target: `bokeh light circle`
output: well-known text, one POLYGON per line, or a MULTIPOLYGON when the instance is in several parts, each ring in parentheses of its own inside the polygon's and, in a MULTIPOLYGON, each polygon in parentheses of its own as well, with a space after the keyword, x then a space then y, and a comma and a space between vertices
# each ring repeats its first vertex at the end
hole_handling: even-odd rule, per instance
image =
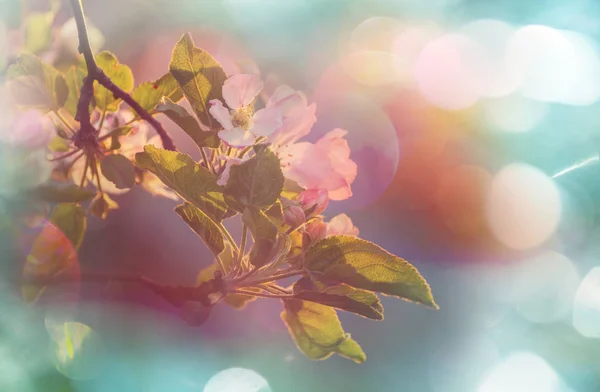
POLYGON ((382 86, 398 82, 407 79, 407 68, 401 58, 392 53, 381 51, 360 51, 362 52, 351 53, 340 61, 342 67, 346 73, 356 81, 367 86, 382 86))
POLYGON ((525 132, 536 128, 544 119, 548 112, 548 104, 544 102, 529 99, 517 94, 500 98, 488 100, 483 103, 483 109, 485 121, 495 129, 508 132, 525 132))
POLYGON ((351 32, 348 42, 348 47, 351 52, 371 51, 390 51, 393 47, 395 38, 404 30, 403 23, 398 19, 390 17, 372 17, 364 20, 351 32))
POLYGON ((103 343, 101 339, 97 333, 87 325, 77 322, 53 322, 47 318, 46 326, 53 343, 51 348, 52 356, 56 369, 67 378, 75 380, 86 380, 91 379, 97 376, 101 373, 105 356, 105 351, 103 343))
POLYGON ((433 40, 422 51, 414 67, 414 76, 420 91, 424 97, 434 105, 447 110, 456 110, 465 109, 476 103, 480 96, 480 89, 479 82, 482 78, 479 73, 481 69, 481 59, 485 57, 483 47, 464 34, 451 33, 433 40))
POLYGON ((218 373, 210 379, 203 389, 203 392, 270 392, 272 391, 266 379, 253 370, 241 368, 229 368, 218 373))
POLYGON ((505 65, 505 58, 507 45, 515 30, 512 26, 502 21, 491 19, 480 19, 471 22, 463 26, 460 30, 460 32, 479 44, 481 51, 481 58, 479 62, 480 67, 474 75, 479 77, 478 82, 480 94, 485 97, 500 97, 508 95, 516 91, 519 85, 519 79, 514 75, 509 73, 505 65))
POLYGON ((468 337, 467 341, 462 340, 454 343, 445 345, 436 352, 433 358, 430 368, 430 382, 435 392, 462 391, 474 390, 482 377, 490 366, 497 362, 500 357, 498 348, 489 338, 482 336, 468 337))
POLYGON ((508 247, 515 249, 529 249, 540 245, 552 235, 557 227, 561 216, 561 201, 558 189, 552 180, 537 168, 521 163, 515 163, 505 167, 494 177, 487 201, 487 219, 490 227, 498 240, 508 247))
POLYGON ((518 352, 511 355, 491 369, 485 377, 476 392, 560 392, 561 381, 552 367, 538 355, 527 352, 518 352))
POLYGON ((562 254, 551 251, 544 251, 534 257, 525 259, 514 265, 514 279, 506 290, 506 296, 511 299, 518 312, 529 321, 537 323, 548 323, 562 320, 570 314, 574 296, 580 281, 578 272, 572 261, 562 254))
POLYGON ((561 102, 578 79, 579 60, 576 49, 568 39, 558 30, 543 25, 528 25, 517 30, 512 37, 507 47, 506 60, 509 74, 519 79, 521 83, 520 90, 523 95, 532 99, 553 102, 561 102))
POLYGON ((582 281, 575 296, 573 307, 572 323, 574 328, 583 336, 591 338, 600 338, 600 267, 596 267, 590 270, 582 281))

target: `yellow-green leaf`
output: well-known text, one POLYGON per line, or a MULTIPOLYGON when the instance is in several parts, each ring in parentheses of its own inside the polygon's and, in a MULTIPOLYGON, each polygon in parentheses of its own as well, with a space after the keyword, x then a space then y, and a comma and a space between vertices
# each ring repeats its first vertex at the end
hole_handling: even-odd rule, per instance
POLYGON ((174 191, 185 200, 199 208, 217 222, 221 221, 227 210, 227 205, 224 200, 223 188, 219 186, 215 175, 195 162, 192 158, 185 154, 156 148, 152 145, 147 145, 141 153, 136 154, 136 164, 139 168, 147 170, 156 175, 163 183, 174 191))
POLYGON ((154 110, 164 96, 173 102, 177 102, 183 98, 183 94, 177 82, 171 74, 167 73, 156 81, 152 82, 145 82, 135 87, 131 94, 133 99, 140 104, 141 107, 150 112, 154 110))
MULTIPOLYGON (((126 92, 131 92, 134 86, 134 80, 132 70, 126 65, 120 64, 114 54, 104 51, 96 56, 97 65, 112 81, 116 85, 126 92)), ((96 82, 94 84, 94 98, 98 109, 113 112, 117 111, 121 102, 119 99, 115 98, 112 92, 96 82)))
POLYGON ((81 88, 83 84, 83 80, 87 73, 86 68, 82 65, 77 66, 73 66, 67 71, 65 76, 66 82, 68 89, 68 97, 64 105, 65 109, 73 116, 77 115, 76 114, 79 98, 81 94, 81 88))
POLYGON ((230 198, 228 202, 232 208, 240 212, 244 212, 244 207, 254 207, 260 209, 264 209, 273 205, 278 199, 283 188, 284 179, 279 160, 272 151, 261 146, 254 157, 239 165, 232 166, 230 170, 230 175, 224 191, 230 198))
POLYGON ((305 256, 304 266, 313 273, 313 277, 325 281, 341 282, 356 288, 378 292, 423 304, 437 309, 437 307, 428 284, 415 267, 403 259, 391 254, 377 245, 365 240, 350 236, 336 235, 322 240, 310 247, 305 256))
POLYGON ((223 100, 222 93, 222 87, 227 77, 222 67, 212 56, 202 49, 195 47, 194 43, 190 34, 186 32, 174 47, 169 67, 170 72, 177 81, 183 91, 184 95, 191 105, 200 122, 212 129, 217 129, 219 126, 209 113, 209 101, 213 99, 223 100))
POLYGON ((111 154, 113 155, 108 155, 102 158, 100 162, 100 167, 103 175, 119 189, 129 189, 135 184, 135 174, 132 162, 124 156, 120 154, 111 154))
POLYGON ((383 320, 383 307, 379 299, 375 293, 368 291, 357 289, 343 284, 331 286, 322 285, 313 283, 310 278, 304 277, 297 281, 294 285, 294 293, 296 298, 307 301, 314 302, 350 312, 372 319, 379 320, 383 320))
POLYGON ((73 184, 67 184, 51 182, 39 186, 32 190, 32 194, 35 199, 53 203, 73 203, 86 201, 91 199, 96 193, 82 188, 81 188, 73 184))
POLYGON ((71 242, 74 248, 78 249, 83 241, 87 225, 86 217, 84 209, 79 205, 68 203, 55 205, 49 220, 57 226, 71 242))
POLYGON ((165 97, 161 101, 156 107, 156 111, 164 114, 181 128, 185 132, 191 137, 199 148, 207 147, 216 148, 220 146, 220 140, 215 131, 203 131, 195 118, 187 112, 185 108, 177 104, 165 97))
POLYGON ((66 82, 62 74, 57 70, 51 66, 43 62, 33 54, 23 53, 17 58, 17 62, 9 67, 7 74, 7 79, 10 83, 10 90, 17 106, 30 107, 46 111, 57 110, 63 106, 68 96, 68 90, 66 82))
POLYGON ((290 334, 299 350, 310 359, 317 360, 327 359, 336 352, 359 363, 364 361, 366 357, 356 342, 347 342, 351 337, 345 333, 334 309, 328 306, 300 300, 283 300, 284 310, 281 315, 282 319, 286 325, 290 334))
POLYGON ((225 250, 223 235, 218 225, 206 214, 195 206, 188 203, 185 203, 176 207, 175 211, 190 227, 193 231, 197 233, 209 249, 217 256, 225 250))

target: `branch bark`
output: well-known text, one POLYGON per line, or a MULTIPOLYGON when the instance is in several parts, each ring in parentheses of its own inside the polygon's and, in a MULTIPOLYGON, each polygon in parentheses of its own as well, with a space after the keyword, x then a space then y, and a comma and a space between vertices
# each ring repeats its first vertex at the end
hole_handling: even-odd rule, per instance
POLYGON ((107 89, 112 92, 115 97, 121 99, 127 103, 133 110, 137 112, 141 119, 145 120, 154 128, 161 139, 164 148, 172 151, 176 151, 175 144, 160 122, 155 119, 149 112, 144 109, 126 92, 113 83, 111 79, 97 66, 91 49, 87 32, 87 28, 81 0, 70 0, 71 5, 76 23, 78 33, 79 45, 78 50, 85 58, 87 69, 87 75, 84 79, 80 97, 78 102, 75 120, 80 123, 80 130, 74 143, 82 145, 91 137, 96 137, 96 131, 93 127, 90 120, 89 106, 93 95, 93 82, 96 81, 107 89))

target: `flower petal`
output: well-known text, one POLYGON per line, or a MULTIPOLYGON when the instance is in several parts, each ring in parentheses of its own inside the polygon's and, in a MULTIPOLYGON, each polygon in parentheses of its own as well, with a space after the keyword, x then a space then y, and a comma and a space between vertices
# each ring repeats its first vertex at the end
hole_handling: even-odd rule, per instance
POLYGON ((327 223, 326 236, 341 235, 358 236, 359 232, 358 228, 353 225, 352 221, 348 215, 342 213, 334 217, 327 223))
POLYGON ((225 81, 222 90, 222 95, 230 109, 236 109, 247 106, 249 105, 263 88, 263 83, 259 76, 252 74, 238 74, 232 76, 225 81))
POLYGON ((215 99, 209 101, 210 105, 209 112, 221 125, 224 129, 228 129, 233 128, 232 122, 231 120, 231 116, 228 109, 224 107, 221 101, 215 99))
POLYGON ((254 144, 255 136, 239 127, 223 130, 218 133, 219 138, 227 144, 232 147, 245 147, 254 144))
POLYGON ((282 126, 282 113, 280 109, 274 108, 266 108, 258 110, 254 115, 253 118, 253 125, 251 129, 252 133, 258 136, 268 136, 272 134, 279 128, 282 126))

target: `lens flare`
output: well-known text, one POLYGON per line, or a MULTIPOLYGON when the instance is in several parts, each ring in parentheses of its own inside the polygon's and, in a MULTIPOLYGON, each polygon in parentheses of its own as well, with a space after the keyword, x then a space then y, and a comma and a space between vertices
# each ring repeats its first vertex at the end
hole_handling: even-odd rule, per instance
POLYGON ((537 168, 521 163, 515 163, 505 167, 494 177, 487 201, 487 220, 496 238, 506 246, 515 249, 531 249, 543 243, 553 234, 559 223, 561 214, 561 201, 558 189, 552 180, 537 168))

